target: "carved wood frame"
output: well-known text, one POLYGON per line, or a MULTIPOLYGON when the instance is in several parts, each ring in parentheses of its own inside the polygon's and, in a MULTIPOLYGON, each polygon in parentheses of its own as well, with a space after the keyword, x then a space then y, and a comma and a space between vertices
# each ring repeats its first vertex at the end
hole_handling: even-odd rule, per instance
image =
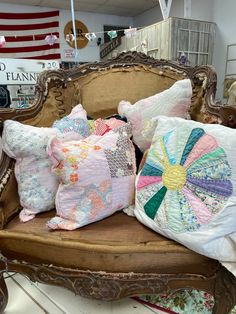
POLYGON ((133 51, 131 52, 126 52, 122 53, 115 58, 104 61, 85 64, 73 69, 67 70, 48 70, 43 72, 39 75, 37 83, 35 87, 35 99, 33 104, 30 108, 20 109, 11 108, 0 110, 0 122, 7 119, 11 119, 21 121, 32 118, 38 114, 41 110, 48 91, 48 84, 53 81, 56 86, 66 87, 67 83, 72 80, 76 80, 93 72, 106 70, 110 68, 115 68, 122 67, 126 68, 137 65, 146 65, 151 67, 167 68, 175 70, 181 73, 186 73, 187 77, 194 81, 199 73, 207 77, 206 87, 205 85, 206 93, 205 97, 207 110, 211 114, 219 116, 220 115, 219 110, 222 106, 215 104, 215 98, 217 79, 216 73, 213 67, 208 65, 198 66, 193 67, 185 65, 181 65, 174 61, 159 59, 161 60, 155 59, 140 52, 133 51))
POLYGON ((29 263, 24 261, 10 260, 1 255, 0 258, 0 312, 2 314, 7 304, 8 294, 3 275, 3 271, 11 271, 20 273, 25 275, 32 281, 63 287, 69 289, 77 295, 90 298, 108 301, 115 300, 125 297, 129 297, 141 294, 153 294, 163 292, 168 292, 169 290, 192 289, 190 288, 200 289, 212 294, 215 299, 215 303, 212 314, 225 314, 229 313, 236 303, 236 278, 228 271, 224 267, 220 266, 217 272, 209 277, 195 274, 166 274, 144 273, 109 273, 102 271, 83 270, 59 267, 51 265, 45 265, 29 263))

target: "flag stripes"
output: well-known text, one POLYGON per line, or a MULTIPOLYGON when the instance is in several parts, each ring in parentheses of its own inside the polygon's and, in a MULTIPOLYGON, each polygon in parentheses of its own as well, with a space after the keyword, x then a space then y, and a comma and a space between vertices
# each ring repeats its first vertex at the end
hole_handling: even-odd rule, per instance
POLYGON ((60 59, 59 27, 59 11, 51 11, 49 12, 25 13, 0 13, 0 35, 5 36, 6 41, 6 45, 0 49, 0 58, 17 58, 49 60, 54 59, 60 59), (55 35, 59 38, 53 45, 49 45, 45 40, 46 35, 55 35))

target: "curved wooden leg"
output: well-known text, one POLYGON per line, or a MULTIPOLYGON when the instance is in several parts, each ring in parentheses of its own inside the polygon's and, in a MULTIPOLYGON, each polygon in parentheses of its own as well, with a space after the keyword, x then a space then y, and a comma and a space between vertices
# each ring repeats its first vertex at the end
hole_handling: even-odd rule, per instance
POLYGON ((0 313, 3 313, 7 305, 8 299, 8 291, 6 285, 5 280, 3 276, 4 272, 2 270, 0 273, 0 313))
POLYGON ((215 287, 214 292, 214 296, 215 302, 212 314, 226 314, 230 313, 230 312, 236 304, 236 279, 233 274, 229 272, 226 268, 222 267, 222 269, 220 270, 216 279, 215 287))

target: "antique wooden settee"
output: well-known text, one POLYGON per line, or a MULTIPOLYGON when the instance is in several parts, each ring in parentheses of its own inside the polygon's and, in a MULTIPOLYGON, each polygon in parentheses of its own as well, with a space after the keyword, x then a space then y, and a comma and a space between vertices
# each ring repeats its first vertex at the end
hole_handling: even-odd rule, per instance
MULTIPOLYGON (((49 217, 56 215, 54 211, 37 215, 35 219, 26 223, 21 223, 17 215, 20 209, 16 180, 14 176, 14 161, 3 154, 0 166, 0 277, 0 309, 2 313, 7 303, 8 295, 3 275, 5 271, 19 272, 26 275, 33 281, 62 286, 82 296, 106 300, 112 300, 140 294, 152 294, 172 289, 195 288, 210 292, 215 298, 214 314, 227 314, 236 303, 236 280, 219 262, 198 254, 173 241, 155 233, 139 223, 136 219, 119 212, 104 220, 87 226, 75 231, 48 231, 45 224, 49 217)), ((12 119, 36 126, 51 126, 54 120, 58 119, 69 113, 72 107, 79 103, 83 105, 89 116, 95 118, 108 116, 115 113, 120 100, 125 99, 133 103, 139 99, 152 95, 169 87, 177 80, 184 78, 191 78, 193 87, 192 105, 189 112, 192 119, 204 122, 219 123, 223 120, 224 124, 228 124, 228 113, 214 102, 216 87, 216 74, 210 66, 184 67, 172 62, 150 58, 143 54, 132 52, 122 54, 115 59, 105 62, 84 65, 76 69, 66 71, 60 70, 43 72, 40 76, 36 88, 36 97, 33 107, 26 109, 0 109, 0 124, 7 119, 12 119)))

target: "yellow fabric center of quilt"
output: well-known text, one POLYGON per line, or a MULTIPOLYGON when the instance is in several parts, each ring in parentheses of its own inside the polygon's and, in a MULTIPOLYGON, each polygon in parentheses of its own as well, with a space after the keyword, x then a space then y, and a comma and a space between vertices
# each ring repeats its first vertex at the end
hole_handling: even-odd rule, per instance
POLYGON ((179 165, 169 165, 165 167, 162 177, 164 186, 168 189, 173 190, 181 190, 185 184, 186 180, 186 171, 183 166, 179 165))

